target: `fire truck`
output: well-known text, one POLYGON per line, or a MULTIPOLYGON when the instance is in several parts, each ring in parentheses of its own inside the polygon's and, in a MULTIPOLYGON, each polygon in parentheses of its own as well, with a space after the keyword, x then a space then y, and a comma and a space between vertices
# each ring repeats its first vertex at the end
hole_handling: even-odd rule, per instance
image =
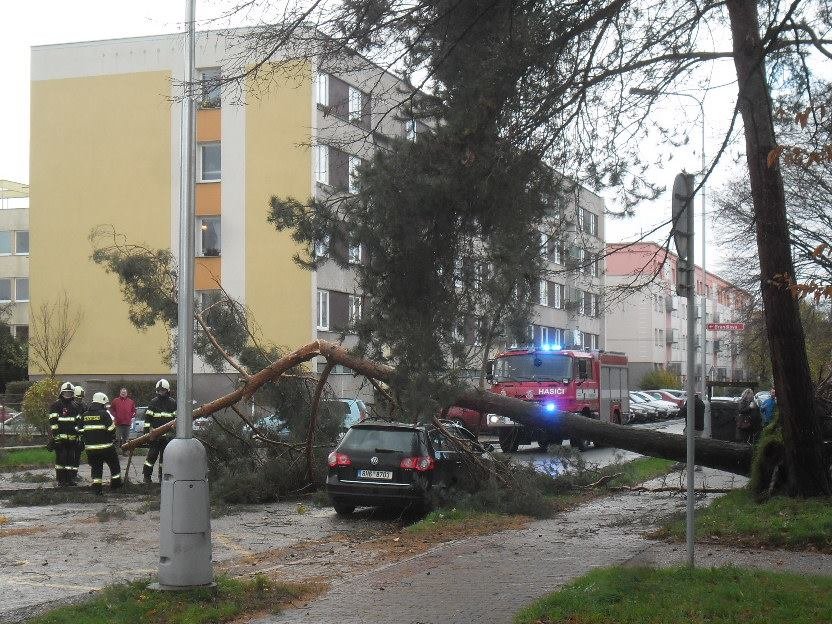
MULTIPOLYGON (((487 375, 493 393, 538 403, 546 416, 551 415, 554 424, 559 414, 571 413, 618 424, 626 423, 629 411, 628 360, 624 353, 574 348, 564 349, 557 345, 543 345, 533 348, 511 349, 500 354, 488 363, 487 375)), ((483 419, 485 430, 497 431, 501 448, 505 452, 515 452, 520 444, 536 442, 545 451, 550 444, 561 444, 563 440, 553 436, 552 429, 534 429, 516 423, 509 418, 498 414, 486 414, 483 419)), ((588 444, 582 440, 570 440, 571 445, 583 450, 588 444)))

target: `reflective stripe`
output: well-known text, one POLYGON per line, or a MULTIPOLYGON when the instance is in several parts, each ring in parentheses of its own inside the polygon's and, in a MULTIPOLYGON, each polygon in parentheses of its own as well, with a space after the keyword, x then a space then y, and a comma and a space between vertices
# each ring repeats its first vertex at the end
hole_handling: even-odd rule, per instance
POLYGON ((58 417, 58 413, 56 412, 54 412, 49 414, 49 418, 56 417, 58 417))
POLYGON ((58 417, 58 421, 61 422, 75 422, 77 419, 77 417, 58 417))
POLYGON ((65 468, 65 467, 61 465, 55 464, 55 469, 60 470, 66 469, 65 468))
POLYGON ((112 475, 111 476, 111 482, 117 480, 121 480, 121 475, 119 472, 118 474, 112 475))
POLYGON ((64 469, 66 470, 77 471, 79 467, 75 466, 65 466, 64 469))
POLYGON ((102 484, 103 479, 92 479, 92 483, 95 484, 102 484))
POLYGON ((86 425, 81 428, 84 431, 100 430, 104 430, 107 428, 103 425, 86 425))
POLYGON ((78 440, 76 435, 68 434, 56 434, 54 437, 55 441, 74 441, 78 440))
MULTIPOLYGON (((107 431, 113 431, 115 430, 115 426, 113 423, 111 426, 107 427, 107 431)), ((103 429, 103 426, 102 427, 103 429)))
POLYGON ((50 426, 51 429, 56 430, 60 427, 56 424, 54 424, 50 426))
POLYGON ((148 462, 149 461, 145 461, 144 465, 150 468, 154 467, 153 466, 153 464, 148 462))
POLYGON ((152 416, 156 413, 148 409, 145 413, 145 416, 152 416))
POLYGON ((99 450, 108 448, 113 446, 113 443, 105 443, 107 444, 86 445, 86 450, 99 450))

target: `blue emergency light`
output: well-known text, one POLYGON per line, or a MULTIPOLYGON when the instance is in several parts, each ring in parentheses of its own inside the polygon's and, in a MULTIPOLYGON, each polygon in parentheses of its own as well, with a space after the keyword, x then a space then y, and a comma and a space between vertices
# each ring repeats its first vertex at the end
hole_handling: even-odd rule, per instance
POLYGON ((545 410, 550 413, 554 413, 556 410, 556 404, 552 402, 549 402, 545 404, 545 410))

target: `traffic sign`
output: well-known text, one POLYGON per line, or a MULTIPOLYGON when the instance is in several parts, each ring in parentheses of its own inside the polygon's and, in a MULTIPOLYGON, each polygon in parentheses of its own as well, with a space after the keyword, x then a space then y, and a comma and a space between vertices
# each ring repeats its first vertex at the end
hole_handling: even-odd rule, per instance
POLYGON ((686 262, 689 255, 689 248, 692 244, 689 239, 692 234, 692 219, 688 220, 688 209, 693 210, 693 192, 695 185, 694 178, 692 174, 679 173, 674 180, 672 195, 672 233, 679 258, 686 262))
POLYGON ((745 327, 745 323, 740 322, 738 323, 707 323, 707 331, 744 331, 745 327))

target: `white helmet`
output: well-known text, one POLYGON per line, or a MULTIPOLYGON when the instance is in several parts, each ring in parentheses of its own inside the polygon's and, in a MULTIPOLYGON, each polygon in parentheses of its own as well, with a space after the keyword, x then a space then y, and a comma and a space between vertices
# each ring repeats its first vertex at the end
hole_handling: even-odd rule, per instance
POLYGON ((92 402, 97 404, 106 405, 109 401, 107 395, 101 392, 96 392, 93 396, 92 402))
POLYGON ((157 393, 163 390, 169 392, 170 390, 170 386, 169 382, 165 379, 160 379, 155 386, 157 393))
POLYGON ((74 396, 77 398, 83 398, 84 396, 84 389, 80 385, 76 385, 74 388, 74 396))
POLYGON ((66 392, 68 392, 74 394, 74 388, 73 384, 69 382, 66 382, 61 385, 60 392, 62 395, 66 392))

